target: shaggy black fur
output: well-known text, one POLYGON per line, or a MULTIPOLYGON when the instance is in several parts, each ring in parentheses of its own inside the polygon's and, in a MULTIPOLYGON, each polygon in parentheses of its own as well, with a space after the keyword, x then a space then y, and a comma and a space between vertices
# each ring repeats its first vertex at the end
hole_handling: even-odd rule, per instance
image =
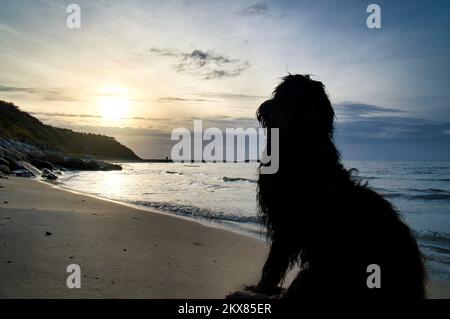
POLYGON ((311 79, 309 75, 287 75, 275 90, 272 99, 265 101, 257 110, 257 117, 262 126, 268 128, 280 128, 280 164, 278 172, 272 175, 259 174, 257 195, 259 212, 267 228, 271 249, 263 269, 260 283, 252 289, 256 292, 271 295, 281 291, 277 287, 284 279, 286 272, 298 263, 301 271, 283 296, 289 298, 330 296, 351 297, 374 297, 423 298, 425 294, 426 275, 422 257, 415 239, 407 225, 402 221, 397 210, 385 199, 353 176, 353 170, 346 170, 341 163, 340 155, 333 142, 333 125, 335 114, 322 83, 311 79), (371 264, 378 264, 381 268, 381 288, 368 289, 366 282, 368 275, 367 266, 371 264))

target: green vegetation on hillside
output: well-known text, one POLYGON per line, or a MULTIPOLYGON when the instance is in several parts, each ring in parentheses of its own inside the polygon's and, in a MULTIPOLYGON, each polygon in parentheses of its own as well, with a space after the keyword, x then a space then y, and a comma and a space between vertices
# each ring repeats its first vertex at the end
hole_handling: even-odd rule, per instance
POLYGON ((54 151, 60 151, 67 154, 80 155, 91 155, 98 158, 109 159, 136 160, 140 159, 133 151, 116 141, 113 137, 109 137, 104 135, 87 133, 81 133, 66 129, 58 128, 43 124, 36 118, 20 110, 16 105, 4 101, 0 101, 0 138, 7 138, 31 144, 43 150, 54 151))

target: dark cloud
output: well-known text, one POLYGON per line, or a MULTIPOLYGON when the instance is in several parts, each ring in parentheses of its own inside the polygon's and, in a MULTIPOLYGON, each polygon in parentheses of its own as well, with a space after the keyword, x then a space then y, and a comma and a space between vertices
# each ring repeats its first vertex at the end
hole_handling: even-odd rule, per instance
POLYGON ((400 142, 404 143, 415 142, 425 142, 450 141, 450 136, 447 131, 450 130, 450 122, 439 122, 422 119, 391 116, 382 116, 339 123, 338 122, 337 129, 339 136, 349 142, 358 142, 383 143, 400 142))
POLYGON ((338 120, 344 116, 344 121, 339 120, 336 124, 336 141, 344 159, 358 160, 450 160, 450 122, 442 121, 434 121, 406 116, 406 112, 395 109, 370 105, 349 103, 336 106, 338 120))
POLYGON ((161 56, 170 57, 176 59, 177 61, 173 66, 178 73, 201 77, 205 79, 210 79, 228 77, 238 76, 245 70, 250 67, 250 63, 247 61, 237 59, 233 59, 218 53, 212 50, 205 51, 197 49, 187 53, 173 51, 156 48, 151 48, 150 52, 161 56))
POLYGON ((256 3, 247 7, 239 12, 239 14, 247 16, 264 15, 268 13, 269 9, 267 3, 264 1, 260 1, 256 3))
POLYGON ((34 91, 35 90, 31 88, 17 87, 6 86, 0 85, 0 92, 20 93, 33 93, 34 91))
POLYGON ((335 105, 335 109, 338 121, 336 125, 338 133, 341 139, 345 139, 349 143, 355 142, 380 143, 400 142, 435 141, 448 139, 450 137, 446 131, 450 129, 450 122, 441 122, 405 116, 408 113, 398 109, 381 107, 376 105, 372 105, 357 103, 344 103, 335 105))
POLYGON ((396 117, 382 117, 370 119, 338 123, 336 131, 336 141, 344 159, 351 160, 450 160, 450 134, 447 133, 450 128, 450 123, 442 123, 416 119, 396 117))

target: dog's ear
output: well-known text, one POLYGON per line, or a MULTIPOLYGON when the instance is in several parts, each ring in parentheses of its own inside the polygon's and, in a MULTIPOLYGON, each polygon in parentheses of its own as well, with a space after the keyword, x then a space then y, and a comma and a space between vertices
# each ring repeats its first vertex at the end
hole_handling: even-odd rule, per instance
POLYGON ((276 104, 274 100, 273 99, 269 99, 262 103, 257 110, 256 115, 257 119, 260 123, 262 127, 269 128, 274 127, 274 118, 276 111, 276 104))

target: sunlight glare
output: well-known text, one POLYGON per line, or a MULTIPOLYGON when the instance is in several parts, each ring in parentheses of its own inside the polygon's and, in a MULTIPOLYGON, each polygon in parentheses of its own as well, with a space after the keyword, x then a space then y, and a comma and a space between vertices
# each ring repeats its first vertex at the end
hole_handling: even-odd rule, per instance
POLYGON ((115 85, 112 85, 103 87, 100 91, 100 95, 99 104, 101 110, 102 118, 110 120, 122 120, 129 116, 130 108, 130 104, 128 91, 123 87, 115 85))

